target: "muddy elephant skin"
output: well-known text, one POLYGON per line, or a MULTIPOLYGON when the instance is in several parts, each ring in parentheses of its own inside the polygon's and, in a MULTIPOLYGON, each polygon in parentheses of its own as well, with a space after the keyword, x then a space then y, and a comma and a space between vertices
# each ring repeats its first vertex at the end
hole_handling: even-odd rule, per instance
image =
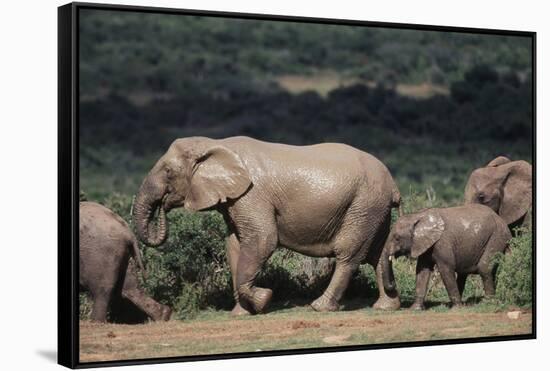
POLYGON ((502 217, 512 230, 517 227, 528 223, 527 215, 532 205, 532 167, 527 161, 513 161, 503 156, 499 156, 491 161, 484 167, 474 170, 471 174, 465 188, 465 204, 475 203, 482 204, 490 207, 502 217))
POLYGON ((143 272, 143 266, 136 238, 133 234, 124 220, 102 205, 91 202, 80 202, 79 249, 79 282, 82 289, 86 289, 90 292, 93 303, 91 317, 92 321, 106 322, 108 310, 114 297, 120 295, 134 304, 154 320, 169 320, 171 313, 170 308, 157 302, 145 294, 139 286, 134 260, 143 272))
POLYGON ((316 311, 335 311, 352 275, 361 263, 368 262, 376 268, 380 292, 380 296, 374 307, 392 309, 398 308, 400 304, 395 292, 385 292, 382 285, 382 275, 379 257, 390 228, 391 208, 399 205, 400 195, 388 169, 375 157, 347 145, 330 143, 306 146, 296 146, 265 142, 246 137, 235 137, 218 140, 201 137, 177 139, 154 166, 142 183, 134 207, 134 220, 138 237, 145 243, 154 246, 163 243, 167 236, 166 212, 179 206, 194 211, 214 209, 222 213, 231 233, 227 240, 227 256, 231 268, 236 305, 232 313, 237 315, 263 312, 271 299, 272 290, 254 286, 255 280, 263 265, 278 245, 306 255, 316 257, 335 257, 336 262, 331 282, 323 295, 311 304, 316 311))
MULTIPOLYGON (((416 297, 412 309, 423 309, 426 294, 431 273, 436 264, 453 305, 460 305, 467 276, 471 274, 480 274, 483 281, 485 296, 491 296, 495 294, 493 258, 497 253, 506 251, 511 234, 505 221, 486 205, 472 204, 457 207, 430 209, 400 217, 395 223, 385 246, 382 260, 387 261, 390 257, 405 255, 417 258, 416 275, 416 297)), ((389 278, 384 277, 384 284, 388 290, 393 289, 393 281, 389 278)))

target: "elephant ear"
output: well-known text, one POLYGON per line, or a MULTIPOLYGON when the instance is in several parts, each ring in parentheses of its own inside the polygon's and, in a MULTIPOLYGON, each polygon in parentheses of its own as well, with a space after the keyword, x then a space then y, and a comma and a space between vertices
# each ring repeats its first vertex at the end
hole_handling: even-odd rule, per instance
POLYGON ((478 178, 482 175, 489 175, 488 171, 498 171, 494 169, 494 168, 511 163, 512 161, 508 158, 504 156, 498 156, 489 162, 485 167, 474 170, 471 174, 465 187, 464 200, 466 204, 472 203, 476 203, 476 190, 474 187, 474 179, 478 178), (485 169, 487 168, 491 168, 493 170, 485 169))
POLYGON ((507 165, 502 166, 502 170, 506 172, 506 177, 503 186, 503 195, 498 214, 505 220, 507 224, 511 224, 515 222, 526 214, 532 203, 532 166, 525 161, 515 161, 507 165))
POLYGON ((440 239, 445 227, 445 222, 437 212, 433 210, 429 210, 421 215, 419 219, 415 222, 413 232, 413 240, 411 250, 411 258, 417 258, 430 248, 440 239))
POLYGON ((487 164, 486 167, 496 167, 505 164, 510 163, 511 161, 510 159, 504 156, 498 156, 487 164))
POLYGON ((209 149, 203 154, 197 158, 193 168, 190 182, 189 191, 186 197, 185 208, 193 210, 202 210, 214 206, 219 203, 223 203, 230 199, 235 199, 241 196, 249 188, 252 183, 249 173, 238 155, 234 152, 223 146, 214 146, 209 149))

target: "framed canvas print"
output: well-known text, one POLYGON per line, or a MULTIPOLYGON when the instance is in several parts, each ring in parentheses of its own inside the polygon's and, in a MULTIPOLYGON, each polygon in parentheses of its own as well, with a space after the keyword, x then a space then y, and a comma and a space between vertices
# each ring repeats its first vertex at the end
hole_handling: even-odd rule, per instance
POLYGON ((59 8, 59 363, 70 368, 402 347, 536 338, 535 264, 535 32, 277 16, 144 7, 71 3, 59 8))

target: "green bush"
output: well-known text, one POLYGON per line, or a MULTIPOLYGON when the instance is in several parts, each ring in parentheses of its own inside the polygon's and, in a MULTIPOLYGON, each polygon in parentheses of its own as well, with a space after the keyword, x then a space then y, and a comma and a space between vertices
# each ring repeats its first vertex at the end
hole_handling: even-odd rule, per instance
MULTIPOLYGON (((148 277, 141 282, 147 292, 158 301, 173 306, 177 319, 192 319, 198 311, 210 308, 228 310, 234 305, 231 275, 225 252, 225 239, 228 233, 222 216, 215 212, 194 213, 183 210, 173 210, 168 214, 169 236, 165 244, 157 249, 141 245, 148 277)), ((334 259, 311 258, 280 247, 275 251, 258 276, 257 285, 274 289, 274 302, 304 304, 320 296, 329 283, 334 268, 334 259)), ((497 271, 497 298, 502 303, 528 306, 531 302, 531 230, 523 230, 521 234, 510 241, 511 253, 496 257, 497 271)), ((397 285, 404 306, 412 304, 415 296, 415 260, 400 257, 394 261, 393 267, 397 285)), ((355 274, 346 293, 346 299, 365 298, 374 301, 378 295, 374 269, 366 263, 355 274)), ((402 197, 405 213, 414 212, 427 207, 451 206, 438 197, 432 187, 419 193, 412 188, 402 197)), ((132 227, 131 214, 132 196, 114 193, 99 202, 123 217, 132 227)), ((426 300, 430 302, 448 302, 448 296, 437 269, 432 275, 426 300)), ((484 294, 482 282, 478 276, 472 275, 467 281, 463 297, 466 302, 477 302, 484 294)), ((82 319, 89 318, 92 301, 84 294, 80 294, 80 315, 82 319)), ((398 217, 395 211, 394 220, 398 217)))
POLYGON ((274 292, 274 301, 289 301, 299 299, 311 300, 321 295, 328 284, 333 270, 334 263, 333 259, 324 258, 322 259, 308 257, 286 249, 281 248, 277 249, 265 265, 258 278, 258 286, 271 288, 274 292))
POLYGON ((496 296, 502 303, 524 306, 528 306, 532 304, 532 230, 523 228, 517 230, 518 233, 516 237, 512 238, 509 245, 510 249, 508 253, 499 255, 495 260, 498 265, 496 277, 497 283, 496 292, 496 296))
POLYGON ((205 307, 205 295, 200 284, 201 283, 184 283, 182 290, 176 298, 173 308, 177 318, 181 320, 190 319, 195 317, 199 311, 205 307))
POLYGON ((176 314, 179 318, 191 318, 198 310, 211 306, 227 309, 233 304, 230 270, 226 261, 225 246, 225 239, 227 232, 222 216, 215 212, 193 213, 182 210, 174 210, 168 214, 169 236, 165 244, 159 248, 145 248, 145 257, 148 276, 144 285, 149 293, 158 300, 175 308, 176 314))
POLYGON ((101 202, 99 202, 108 208, 116 214, 122 217, 131 227, 132 223, 131 212, 133 197, 125 194, 115 192, 110 194, 101 202))

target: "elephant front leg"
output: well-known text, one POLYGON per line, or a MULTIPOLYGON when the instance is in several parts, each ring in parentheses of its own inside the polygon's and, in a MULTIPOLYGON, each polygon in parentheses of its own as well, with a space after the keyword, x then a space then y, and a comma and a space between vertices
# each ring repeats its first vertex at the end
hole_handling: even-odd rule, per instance
POLYGON ((323 312, 330 311, 336 311, 340 308, 339 303, 348 285, 352 275, 357 269, 359 265, 356 263, 344 262, 337 260, 334 272, 329 285, 323 294, 313 302, 311 304, 312 308, 317 311, 323 312))
POLYGON ((409 309, 418 310, 424 310, 425 306, 424 304, 429 284, 430 277, 434 267, 434 263, 430 257, 425 255, 421 255, 418 259, 416 267, 416 285, 415 300, 409 309))
POLYGON ((257 276, 264 264, 274 251, 277 245, 277 233, 268 233, 263 235, 251 238, 242 238, 240 242, 240 249, 237 267, 237 289, 239 302, 245 310, 256 313, 260 313, 264 312, 272 297, 272 290, 254 286, 254 282, 257 276))
POLYGON ((445 264, 438 264, 438 268, 441 275, 441 277, 446 288, 450 299, 452 303, 453 307, 458 307, 462 305, 461 297, 457 283, 455 271, 445 264))
POLYGON ((228 262, 231 270, 234 298, 236 302, 231 314, 237 316, 243 315, 247 315, 252 314, 247 310, 240 304, 239 299, 237 280, 237 273, 240 250, 240 244, 234 232, 226 240, 226 249, 228 262))
MULTIPOLYGON (((384 289, 383 278, 383 265, 381 259, 384 257, 381 257, 375 267, 376 279, 379 291, 379 297, 377 301, 373 304, 373 309, 384 310, 395 310, 399 309, 401 304, 399 296, 397 290, 393 290, 393 292, 388 292, 384 289)), ((390 263, 390 267, 391 271, 390 273, 392 281, 394 279, 393 274, 393 270, 390 263)))

